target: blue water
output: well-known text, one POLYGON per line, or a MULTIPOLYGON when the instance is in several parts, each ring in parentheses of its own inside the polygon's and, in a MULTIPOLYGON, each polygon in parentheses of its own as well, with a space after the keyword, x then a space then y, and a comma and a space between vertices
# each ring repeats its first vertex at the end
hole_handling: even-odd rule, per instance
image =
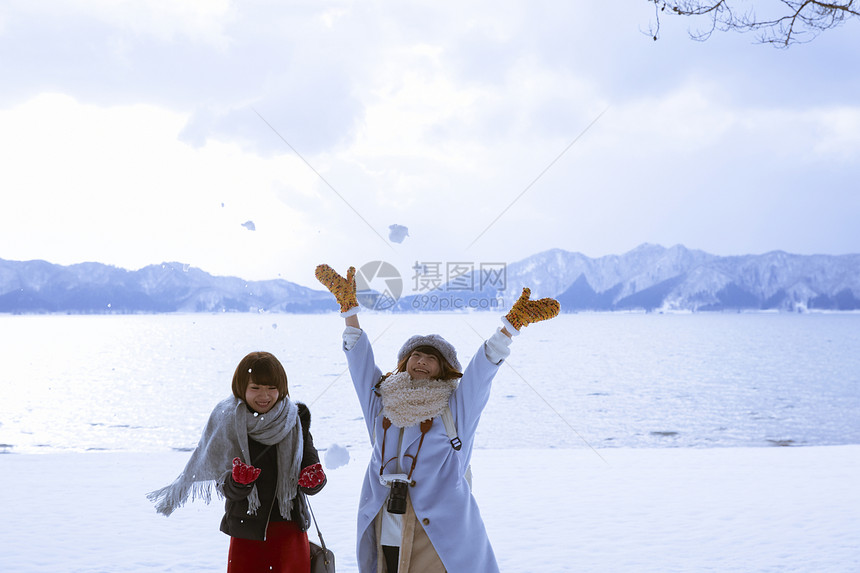
MULTIPOLYGON (((860 443, 860 314, 684 314, 672 315, 597 313, 566 315, 527 328, 514 341, 511 356, 500 370, 476 437, 478 448, 543 448, 792 446, 860 443)), ((262 349, 275 353, 286 366, 292 396, 311 405, 315 440, 324 449, 329 443, 365 449, 368 439, 339 344, 343 321, 338 315, 187 314, 124 316, 0 316, 0 359, 0 453, 28 453, 74 451, 159 451, 192 449, 213 405, 228 394, 234 366, 247 351, 262 349)), ((401 343, 411 334, 439 332, 456 346, 463 364, 500 322, 495 314, 392 315, 363 313, 359 318, 373 341, 379 366, 390 370, 401 343)))

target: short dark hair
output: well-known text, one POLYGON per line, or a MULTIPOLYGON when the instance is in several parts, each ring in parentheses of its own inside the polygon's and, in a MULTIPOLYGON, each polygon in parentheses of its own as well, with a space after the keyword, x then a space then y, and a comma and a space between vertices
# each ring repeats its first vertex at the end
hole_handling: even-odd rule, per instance
POLYGON ((241 360, 234 373, 232 381, 232 392, 238 398, 244 401, 248 385, 253 377, 254 384, 276 387, 279 393, 279 401, 289 395, 287 375, 281 363, 272 353, 257 351, 248 354, 241 360))

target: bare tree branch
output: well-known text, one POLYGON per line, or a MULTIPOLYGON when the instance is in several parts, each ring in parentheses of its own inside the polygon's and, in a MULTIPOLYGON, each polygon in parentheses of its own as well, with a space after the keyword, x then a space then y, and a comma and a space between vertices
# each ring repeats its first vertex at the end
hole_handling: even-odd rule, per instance
POLYGON ((792 44, 812 41, 821 33, 841 25, 851 18, 860 17, 860 0, 819 1, 815 0, 780 0, 783 13, 772 17, 758 19, 752 7, 742 11, 736 9, 741 0, 713 0, 709 1, 693 0, 647 0, 655 5, 655 20, 648 31, 655 41, 660 37, 661 18, 667 14, 704 19, 707 23, 699 28, 688 31, 692 39, 705 42, 716 31, 752 32, 757 34, 759 42, 773 45, 779 48, 786 48, 792 44))

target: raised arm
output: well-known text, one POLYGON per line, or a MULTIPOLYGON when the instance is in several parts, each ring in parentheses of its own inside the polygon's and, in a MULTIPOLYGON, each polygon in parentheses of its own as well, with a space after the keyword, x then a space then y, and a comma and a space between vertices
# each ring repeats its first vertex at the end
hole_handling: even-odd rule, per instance
POLYGON ((359 309, 356 297, 355 270, 353 266, 349 268, 345 277, 341 276, 328 265, 322 264, 317 267, 315 273, 317 278, 336 298, 340 306, 341 314, 345 320, 346 327, 343 334, 343 347, 347 360, 350 374, 365 420, 369 437, 373 440, 375 429, 375 415, 381 408, 380 397, 370 389, 380 380, 382 373, 375 363, 372 348, 366 334, 361 330, 357 315, 359 309))

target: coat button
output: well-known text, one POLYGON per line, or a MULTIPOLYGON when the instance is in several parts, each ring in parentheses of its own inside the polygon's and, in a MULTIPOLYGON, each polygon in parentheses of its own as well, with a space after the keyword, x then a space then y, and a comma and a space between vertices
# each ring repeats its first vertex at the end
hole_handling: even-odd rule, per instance
POLYGON ((422 521, 423 525, 428 525, 430 524, 430 520, 427 518, 423 518, 422 521))

